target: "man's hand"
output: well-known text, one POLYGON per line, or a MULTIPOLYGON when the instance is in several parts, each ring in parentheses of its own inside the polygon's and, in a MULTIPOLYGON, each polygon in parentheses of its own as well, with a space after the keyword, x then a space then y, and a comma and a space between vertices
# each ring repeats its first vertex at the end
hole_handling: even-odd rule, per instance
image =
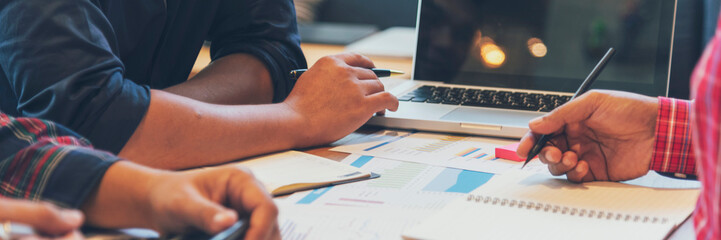
POLYGON ((393 111, 397 110, 398 104, 397 98, 384 90, 384 86, 370 68, 374 67, 372 61, 365 57, 357 54, 347 53, 322 58, 311 68, 299 78, 293 90, 284 103, 302 119, 304 129, 297 129, 306 133, 301 143, 305 146, 309 146, 327 143, 339 139, 355 130, 365 123, 375 112, 382 112, 387 109, 393 111))
POLYGON ((210 234, 216 234, 234 224, 239 219, 239 215, 250 215, 249 228, 245 239, 280 239, 280 234, 277 219, 278 210, 272 199, 264 188, 253 176, 248 170, 238 166, 223 166, 176 173, 159 180, 157 185, 152 188, 149 198, 152 207, 154 228, 162 232, 185 232, 189 227, 199 229, 210 234))
POLYGON ((63 239, 82 239, 82 235, 77 230, 83 223, 83 215, 80 211, 74 210, 61 209, 49 203, 42 203, 4 198, 0 198, 0 223, 7 221, 29 225, 36 231, 41 234, 55 237, 62 236, 63 239))
POLYGON ((83 210, 88 218, 87 223, 94 226, 106 228, 124 228, 137 227, 154 229, 162 234, 179 233, 187 233, 193 230, 200 230, 212 235, 221 232, 234 224, 242 216, 250 216, 249 228, 245 239, 279 239, 280 235, 277 220, 278 210, 269 194, 248 170, 235 166, 214 167, 180 172, 173 172, 156 170, 125 161, 121 161, 110 167, 103 178, 97 191, 84 205, 83 210))
POLYGON ((532 120, 529 125, 531 131, 522 139, 517 151, 518 155, 525 158, 540 134, 551 134, 555 136, 539 155, 540 160, 548 165, 550 172, 555 175, 566 174, 568 179, 576 182, 599 181, 622 181, 644 176, 649 170, 652 150, 655 139, 655 129, 658 107, 657 99, 630 93, 614 91, 591 91, 560 107, 543 117, 532 120))

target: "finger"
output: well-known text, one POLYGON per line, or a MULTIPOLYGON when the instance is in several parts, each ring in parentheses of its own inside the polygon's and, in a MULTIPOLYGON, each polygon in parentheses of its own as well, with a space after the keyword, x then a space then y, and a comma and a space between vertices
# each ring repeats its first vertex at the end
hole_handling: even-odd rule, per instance
POLYGON ((54 238, 54 239, 65 240, 81 240, 85 239, 83 234, 80 231, 76 230, 62 237, 58 238, 54 238))
POLYGON ((277 223, 275 224, 270 237, 268 239, 274 240, 278 240, 282 239, 282 238, 278 224, 277 223))
POLYGON ((578 162, 578 158, 576 153, 572 151, 568 151, 563 153, 563 155, 558 163, 553 164, 549 164, 549 171, 555 176, 563 175, 575 168, 578 162))
POLYGON ((566 175, 569 181, 576 182, 586 182, 593 181, 593 177, 589 173, 589 167, 587 162, 583 160, 579 160, 574 168, 566 173, 566 175))
POLYGON ((551 134, 560 131, 566 124, 579 122, 589 118, 596 109, 599 103, 596 100, 598 95, 594 94, 588 94, 588 93, 555 109, 546 115, 532 120, 529 124, 529 128, 535 133, 540 134, 551 134))
POLYGON ((397 98, 388 92, 380 92, 373 94, 369 95, 367 99, 369 108, 370 108, 374 111, 381 111, 387 109, 391 111, 397 111, 399 104, 399 102, 397 98))
POLYGON ((559 163, 561 159, 563 154, 559 148, 552 146, 546 146, 541 150, 539 154, 539 158, 543 163, 550 164, 555 164, 559 163))
POLYGON ((355 75, 357 79, 362 80, 377 80, 378 76, 370 69, 366 68, 354 67, 349 67, 350 71, 355 75))
POLYGON ((10 221, 30 225, 35 230, 40 233, 54 236, 66 234, 80 227, 84 220, 84 216, 80 211, 74 210, 61 209, 49 203, 41 203, 22 200, 6 199, 0 199, 0 209, 4 209, 0 213, 0 221, 10 221))
POLYGON ((198 194, 189 197, 188 201, 183 203, 184 213, 191 215, 185 219, 190 219, 191 225, 209 234, 216 234, 226 229, 234 224, 238 219, 238 214, 233 210, 228 209, 198 194))
POLYGON ((250 223, 251 228, 248 232, 247 239, 267 239, 273 235, 274 225, 277 225, 278 210, 274 203, 270 200, 271 201, 265 201, 255 207, 251 214, 250 223))
POLYGON ((227 189, 231 194, 231 204, 236 210, 245 214, 250 214, 250 226, 245 239, 266 239, 272 235, 273 226, 277 224, 277 220, 278 210, 270 196, 260 183, 248 173, 246 169, 235 168, 227 189))
POLYGON ((351 66, 357 67, 366 68, 370 69, 375 67, 374 63, 367 57, 356 53, 340 53, 342 54, 335 55, 335 56, 343 61, 347 64, 351 66))
POLYGON ((516 153, 519 157, 523 158, 527 158, 528 154, 532 148, 535 144, 536 140, 536 136, 534 134, 529 131, 524 136, 520 141, 520 142, 517 148, 516 153))
POLYGON ((361 80, 357 83, 361 88, 363 91, 365 95, 369 95, 384 91, 384 85, 380 82, 382 81, 375 79, 377 80, 361 80))

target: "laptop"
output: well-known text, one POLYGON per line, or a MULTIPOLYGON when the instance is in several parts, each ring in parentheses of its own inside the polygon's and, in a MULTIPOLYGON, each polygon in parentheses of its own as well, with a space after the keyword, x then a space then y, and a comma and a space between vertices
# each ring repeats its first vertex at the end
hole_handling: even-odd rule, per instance
POLYGON ((367 124, 395 128, 517 138, 522 137, 528 130, 528 122, 556 108, 569 100, 585 78, 609 47, 616 47, 616 53, 591 88, 628 91, 651 96, 667 96, 673 44, 676 0, 606 0, 602 1, 584 0, 509 1, 505 0, 422 0, 419 5, 417 25, 417 41, 411 80, 387 90, 400 99, 400 110, 371 118, 367 124))

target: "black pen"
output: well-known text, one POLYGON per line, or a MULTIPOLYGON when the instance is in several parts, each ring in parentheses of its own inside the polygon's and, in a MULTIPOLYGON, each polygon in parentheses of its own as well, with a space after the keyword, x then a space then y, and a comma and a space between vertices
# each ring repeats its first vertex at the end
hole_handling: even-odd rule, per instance
MULTIPOLYGON (((404 72, 403 71, 388 69, 372 68, 371 70, 375 73, 377 77, 386 77, 400 75, 404 74, 404 72)), ((307 69, 298 69, 290 71, 290 75, 292 79, 298 79, 303 73, 307 71, 307 69)))
MULTIPOLYGON (((587 77, 573 96, 569 101, 570 101, 581 95, 590 89, 590 87, 600 74, 608 62, 613 56, 615 53, 615 48, 610 48, 587 77)), ((531 149, 529 152, 526 160, 522 167, 522 168, 526 166, 541 150, 546 144, 554 135, 542 135, 531 149)))

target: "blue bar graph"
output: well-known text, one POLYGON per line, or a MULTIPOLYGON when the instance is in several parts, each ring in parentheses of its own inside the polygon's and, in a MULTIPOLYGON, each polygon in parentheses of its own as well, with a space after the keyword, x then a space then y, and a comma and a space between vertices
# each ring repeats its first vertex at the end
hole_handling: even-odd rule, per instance
POLYGON ((448 168, 443 171, 424 188, 425 191, 448 192, 469 193, 487 182, 494 175, 490 173, 479 172, 450 168, 448 168))
POLYGON ((313 190, 307 195, 297 202, 297 204, 310 204, 312 203, 319 198, 324 194, 330 190, 333 186, 329 187, 327 187, 313 190))
POLYGON ((352 163, 349 165, 360 168, 366 164, 375 157, 371 156, 365 156, 365 155, 360 157, 352 163))

